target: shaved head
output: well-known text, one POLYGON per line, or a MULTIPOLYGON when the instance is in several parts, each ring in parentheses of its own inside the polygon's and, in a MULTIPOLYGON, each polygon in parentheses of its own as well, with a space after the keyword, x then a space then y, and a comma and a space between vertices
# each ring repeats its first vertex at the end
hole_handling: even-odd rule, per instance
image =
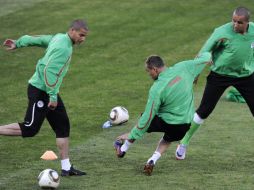
POLYGON ((233 13, 233 15, 241 16, 245 17, 246 21, 249 21, 250 17, 250 12, 247 8, 243 7, 238 7, 238 9, 237 7, 233 13))

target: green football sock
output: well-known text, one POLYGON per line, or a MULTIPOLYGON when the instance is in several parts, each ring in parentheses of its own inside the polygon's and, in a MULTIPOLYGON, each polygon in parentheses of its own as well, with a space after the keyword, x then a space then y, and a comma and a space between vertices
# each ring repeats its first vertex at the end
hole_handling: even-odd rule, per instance
POLYGON ((186 146, 189 145, 190 139, 191 139, 193 135, 197 130, 200 126, 200 124, 198 124, 193 121, 190 128, 187 132, 184 137, 180 142, 182 144, 186 146))

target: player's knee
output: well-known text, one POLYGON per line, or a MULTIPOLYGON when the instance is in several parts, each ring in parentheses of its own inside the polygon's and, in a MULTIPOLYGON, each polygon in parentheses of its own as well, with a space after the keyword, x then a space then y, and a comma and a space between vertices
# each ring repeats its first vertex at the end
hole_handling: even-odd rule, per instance
POLYGON ((33 137, 39 132, 41 125, 35 125, 27 126, 23 124, 25 123, 21 124, 20 125, 22 133, 22 137, 33 137))
POLYGON ((23 135, 21 136, 26 137, 32 137, 36 136, 36 134, 40 131, 36 130, 27 130, 21 134, 23 135))
POLYGON ((63 124, 62 128, 59 128, 59 127, 56 129, 54 131, 56 135, 56 138, 68 138, 70 133, 70 129, 69 125, 65 126, 63 124))

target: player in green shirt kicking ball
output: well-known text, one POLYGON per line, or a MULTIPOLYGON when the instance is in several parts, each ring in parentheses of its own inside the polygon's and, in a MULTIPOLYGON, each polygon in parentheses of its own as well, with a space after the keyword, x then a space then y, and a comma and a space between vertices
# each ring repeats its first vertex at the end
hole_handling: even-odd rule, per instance
POLYGON ((25 35, 17 40, 7 39, 4 43, 8 50, 13 50, 19 48, 30 46, 36 46, 46 48, 45 54, 37 63, 35 72, 29 81, 27 93, 28 95, 28 105, 24 121, 20 123, 13 123, 6 125, 0 126, 0 135, 31 137, 35 136, 39 131, 44 120, 47 119, 55 133, 56 137, 56 142, 59 152, 61 160, 61 176, 76 176, 85 175, 86 173, 76 169, 71 164, 69 158, 69 137, 70 125, 68 116, 66 112, 64 104, 59 94, 59 89, 63 79, 68 70, 72 54, 74 44, 80 44, 85 40, 88 33, 88 28, 86 23, 81 20, 76 20, 71 23, 67 33, 63 34, 34 36, 25 35))
POLYGON ((223 93, 228 87, 232 86, 237 89, 245 100, 253 116, 254 116, 254 63, 254 23, 250 21, 250 13, 248 9, 244 7, 239 7, 234 10, 231 22, 216 28, 210 37, 203 46, 200 52, 211 52, 213 56, 213 61, 214 63, 211 67, 211 71, 207 78, 207 82, 201 102, 194 116, 191 128, 189 130, 181 141, 181 144, 177 147, 175 157, 180 160, 184 159, 186 154, 186 148, 189 144, 191 138, 195 132, 204 121, 212 112, 223 93))
POLYGON ((180 140, 183 137, 190 127, 194 112, 193 83, 198 75, 203 70, 205 63, 211 63, 211 54, 207 52, 201 54, 195 59, 178 63, 171 67, 167 68, 159 56, 150 56, 146 61, 146 70, 154 81, 154 83, 150 89, 147 103, 144 112, 138 121, 137 125, 132 129, 130 133, 126 133, 118 137, 114 144, 115 149, 118 157, 123 157, 131 145, 136 139, 140 139, 146 132, 164 132, 164 136, 160 140, 157 148, 151 158, 149 158, 144 168, 145 174, 150 175, 156 162, 167 149, 171 142, 180 140))

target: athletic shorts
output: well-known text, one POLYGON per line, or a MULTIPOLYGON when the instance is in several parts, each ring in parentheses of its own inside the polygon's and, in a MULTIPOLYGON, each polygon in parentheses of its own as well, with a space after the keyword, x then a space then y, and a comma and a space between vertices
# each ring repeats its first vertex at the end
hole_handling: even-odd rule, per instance
POLYGON ((48 94, 45 92, 29 84, 28 87, 28 105, 26 113, 24 120, 24 122, 20 123, 19 123, 22 133, 22 137, 31 137, 36 135, 39 131, 45 119, 46 118, 54 131, 56 135, 56 138, 62 138, 69 137, 70 127, 69 119, 67 114, 66 111, 64 104, 59 95, 58 96, 58 102, 57 106, 55 110, 51 110, 48 108, 49 98, 48 94))
POLYGON ((189 129, 191 125, 190 123, 182 124, 168 124, 161 119, 160 117, 156 116, 155 116, 150 125, 147 131, 148 133, 155 132, 164 132, 164 134, 163 139, 168 142, 178 141, 182 139, 185 135, 186 133, 189 129))

